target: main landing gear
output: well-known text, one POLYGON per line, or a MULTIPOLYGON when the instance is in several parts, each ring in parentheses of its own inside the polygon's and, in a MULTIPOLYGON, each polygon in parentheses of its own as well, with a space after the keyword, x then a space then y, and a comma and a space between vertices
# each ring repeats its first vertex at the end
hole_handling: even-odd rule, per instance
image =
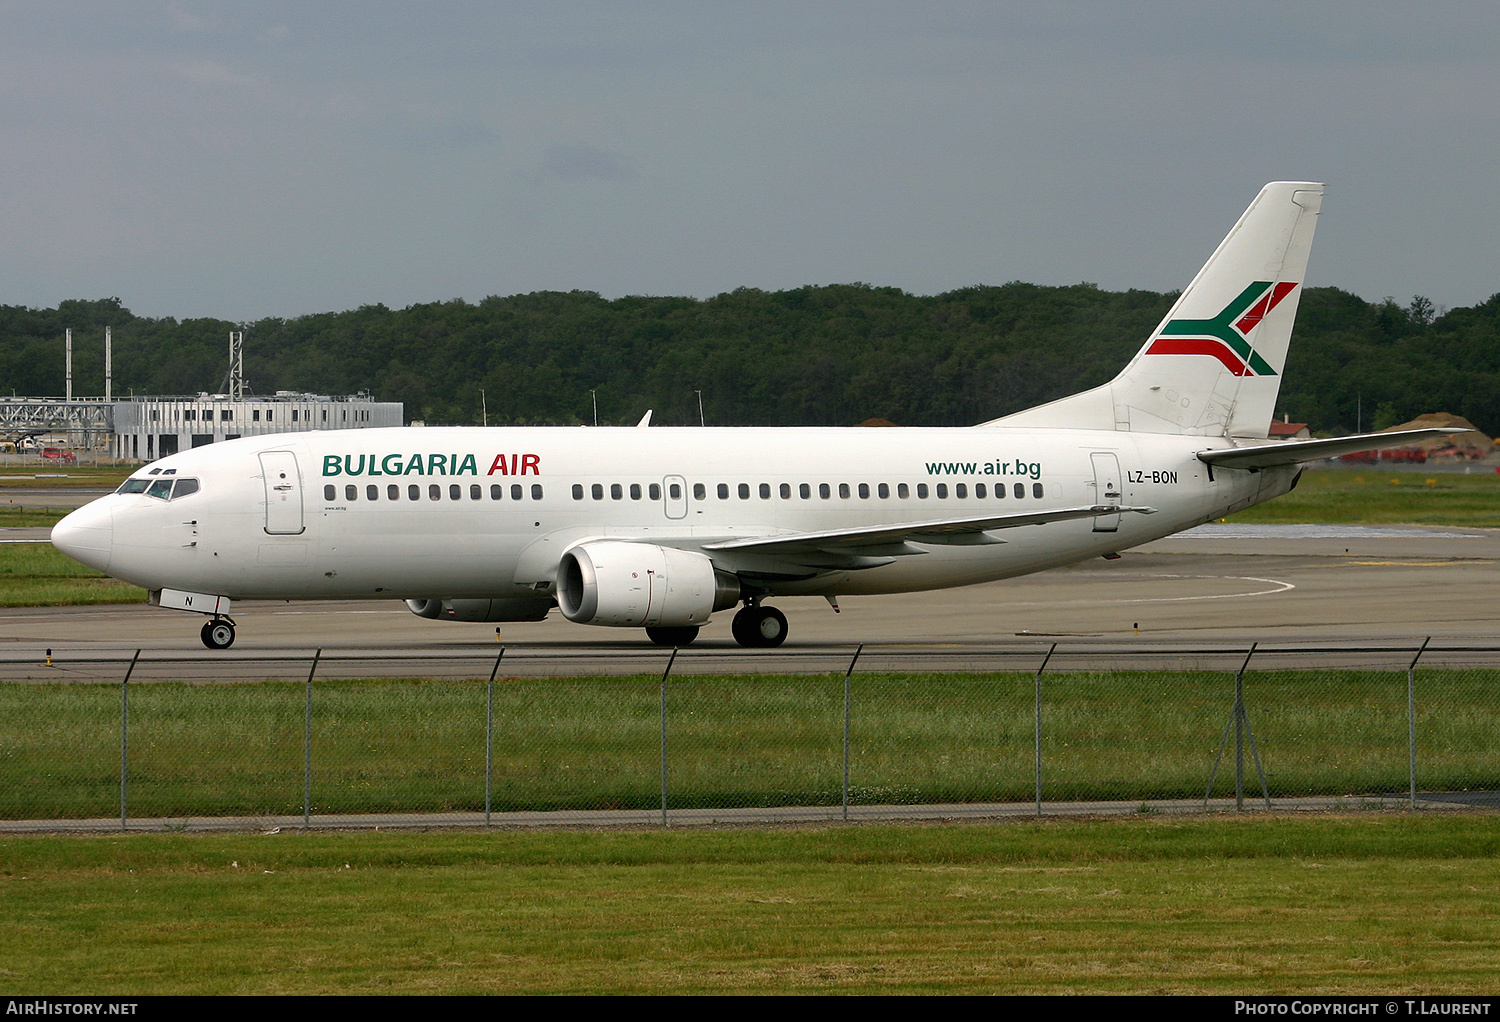
POLYGON ((204 624, 200 634, 203 643, 208 649, 220 650, 229 648, 235 640, 235 625, 229 618, 221 617, 215 617, 204 624))
POLYGON ((787 618, 776 608, 762 605, 758 603, 749 603, 735 615, 732 621, 732 633, 739 646, 750 648, 772 648, 780 646, 786 639, 788 632, 787 618))

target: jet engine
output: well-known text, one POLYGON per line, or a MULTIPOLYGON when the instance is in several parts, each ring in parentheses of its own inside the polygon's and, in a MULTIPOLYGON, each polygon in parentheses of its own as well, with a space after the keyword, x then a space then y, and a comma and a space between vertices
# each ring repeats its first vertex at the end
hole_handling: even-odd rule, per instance
POLYGON ((473 622, 497 622, 540 621, 546 617, 552 605, 551 600, 523 598, 470 599, 411 599, 404 601, 411 612, 423 618, 473 622))
POLYGON ((563 552, 556 581, 558 605, 567 619, 578 623, 624 627, 682 627, 703 625, 713 612, 733 607, 740 600, 740 587, 736 575, 715 568, 711 559, 704 554, 643 543, 602 540, 581 543, 563 552))

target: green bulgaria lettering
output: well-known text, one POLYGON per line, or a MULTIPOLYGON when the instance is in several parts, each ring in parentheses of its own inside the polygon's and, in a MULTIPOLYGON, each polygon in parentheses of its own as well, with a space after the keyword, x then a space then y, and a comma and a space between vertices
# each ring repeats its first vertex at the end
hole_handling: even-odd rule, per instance
POLYGON ((475 455, 441 454, 425 454, 416 453, 409 456, 401 454, 373 455, 326 455, 323 459, 323 476, 347 475, 351 476, 410 475, 439 476, 478 475, 475 455))

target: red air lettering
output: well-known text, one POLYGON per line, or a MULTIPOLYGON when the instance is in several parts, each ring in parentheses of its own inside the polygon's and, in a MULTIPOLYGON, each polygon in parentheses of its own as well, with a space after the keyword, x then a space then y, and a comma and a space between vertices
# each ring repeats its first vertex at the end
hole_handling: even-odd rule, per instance
POLYGON ((509 476, 531 474, 540 475, 540 455, 532 452, 527 454, 500 454, 495 456, 489 469, 487 475, 499 474, 509 476))

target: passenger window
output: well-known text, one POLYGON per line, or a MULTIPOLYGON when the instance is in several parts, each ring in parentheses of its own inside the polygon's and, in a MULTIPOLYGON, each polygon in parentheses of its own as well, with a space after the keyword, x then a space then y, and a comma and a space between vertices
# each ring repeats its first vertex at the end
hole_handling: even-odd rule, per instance
POLYGON ((366 493, 367 499, 373 501, 378 500, 379 494, 379 488, 376 484, 371 484, 366 486, 366 493))
POLYGON ((916 494, 919 499, 926 499, 928 496, 928 486, 924 483, 918 483, 916 489, 916 494))
POLYGON ((533 484, 531 488, 531 496, 533 500, 539 501, 543 499, 543 487, 539 484, 533 484))
POLYGON ((810 483, 803 483, 799 485, 799 495, 801 499, 809 499, 811 495, 810 483))
POLYGON ((415 484, 408 484, 408 499, 415 501, 420 500, 421 494, 419 485, 415 484))
POLYGON ((750 495, 750 489, 748 483, 739 483, 737 489, 738 497, 743 500, 749 499, 750 495))
POLYGON ((470 485, 470 500, 478 500, 482 499, 482 491, 480 485, 476 483, 470 485))
POLYGON ((396 484, 390 484, 387 488, 387 495, 388 499, 394 501, 399 500, 400 492, 400 487, 396 484))
POLYGON ((858 494, 861 499, 868 499, 870 495, 870 486, 866 483, 858 484, 858 494))
POLYGON ((909 499, 910 493, 908 484, 904 483, 897 484, 897 495, 899 499, 909 499))
POLYGON ((661 489, 660 484, 654 483, 648 485, 648 496, 650 500, 655 501, 660 500, 661 496, 661 489))
POLYGON ((462 493, 460 485, 456 484, 450 484, 449 489, 449 498, 452 500, 460 500, 462 493))
POLYGON ((975 497, 978 499, 984 499, 987 495, 987 485, 983 483, 975 484, 975 497))
POLYGON ((947 484, 940 483, 935 486, 937 499, 945 499, 949 496, 947 484))
POLYGON ((1004 499, 1007 494, 1005 484, 1001 483, 995 485, 995 499, 1004 499))
MULTIPOLYGON (((596 483, 591 485, 591 493, 592 499, 598 501, 603 499, 604 492, 602 484, 596 483)), ((517 499, 519 499, 519 495, 517 495, 517 499)))
POLYGON ((671 483, 668 488, 669 495, 672 500, 679 500, 683 496, 680 484, 676 483, 671 483))
POLYGON ((1032 490, 1033 497, 1038 498, 1042 498, 1044 493, 1043 484, 1038 482, 1033 483, 1032 490))
POLYGON ((831 496, 831 489, 828 483, 820 483, 818 489, 820 499, 829 499, 831 496))
POLYGON ((840 499, 847 499, 851 496, 849 484, 845 483, 840 483, 838 489, 840 499))
POLYGON ((1014 484, 1013 489, 1014 496, 1018 499, 1024 498, 1025 494, 1025 489, 1024 484, 1018 482, 1014 484))
MULTIPOLYGON (((490 498, 493 500, 499 500, 503 498, 503 486, 497 483, 490 486, 490 498)), ((582 488, 581 484, 575 484, 575 499, 582 499, 582 488)))
POLYGON ((888 484, 884 483, 880 483, 877 488, 877 492, 880 499, 888 499, 890 496, 890 489, 888 484))
POLYGON ((729 488, 727 483, 721 483, 717 485, 717 495, 720 500, 729 499, 729 488))
MULTIPOLYGON (((572 489, 572 495, 574 500, 582 500, 584 497, 584 490, 582 484, 573 484, 572 489)), ((492 494, 498 500, 500 487, 497 484, 492 487, 492 494)))
POLYGON ((442 493, 440 484, 429 484, 428 491, 429 499, 436 501, 441 499, 442 493))
POLYGON ((760 483, 758 489, 759 495, 761 499, 770 499, 771 495, 771 488, 769 483, 760 483))
POLYGON ((968 496, 966 484, 960 483, 955 485, 954 492, 956 498, 964 499, 968 496))
POLYGON ((640 484, 636 483, 630 485, 629 491, 631 500, 640 500, 642 497, 642 489, 640 484))
POLYGON ((617 501, 623 499, 624 493, 622 485, 618 483, 610 485, 610 495, 611 499, 617 501))
POLYGON ((704 484, 700 483, 695 483, 693 486, 693 496, 695 500, 703 501, 706 497, 706 488, 704 484))
MULTIPOLYGON (((336 499, 336 487, 332 484, 328 484, 324 486, 324 497, 325 501, 332 501, 336 499)), ((156 495, 154 492, 150 495, 156 495)))
MULTIPOLYGON (((512 484, 510 488, 510 495, 512 500, 519 500, 523 499, 523 488, 521 484, 512 484)), ((596 495, 594 499, 602 499, 600 495, 596 495)), ((596 483, 596 489, 598 488, 596 483)))
POLYGON ((789 483, 781 483, 779 487, 779 494, 782 499, 790 499, 791 495, 791 487, 789 483))
POLYGON ((358 486, 351 484, 346 484, 345 489, 345 498, 349 501, 355 501, 358 497, 358 486))

